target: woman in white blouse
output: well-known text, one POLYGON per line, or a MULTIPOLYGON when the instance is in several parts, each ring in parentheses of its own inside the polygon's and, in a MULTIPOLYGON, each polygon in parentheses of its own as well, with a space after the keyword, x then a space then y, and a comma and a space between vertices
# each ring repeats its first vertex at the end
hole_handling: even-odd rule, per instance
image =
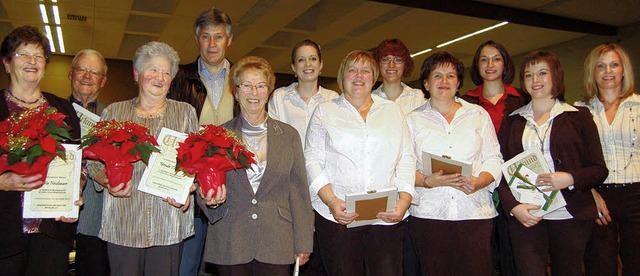
POLYGON ((426 103, 408 115, 407 120, 414 146, 415 153, 418 158, 415 184, 419 200, 418 205, 411 205, 410 230, 423 275, 490 275, 492 270, 490 236, 493 228, 492 218, 497 216, 491 194, 496 186, 495 180, 500 178, 500 166, 502 162, 499 145, 492 122, 488 114, 482 107, 467 102, 457 97, 464 75, 464 66, 462 62, 447 52, 437 52, 426 59, 422 65, 420 81, 423 85, 423 90, 429 99, 426 103), (449 174, 425 172, 422 157, 424 153, 449 157, 454 160, 472 164, 472 172, 470 177, 463 176, 458 173, 449 174))
POLYGON ((372 93, 384 98, 395 102, 399 105, 404 114, 407 114, 423 104, 426 100, 421 90, 412 88, 402 82, 402 77, 407 77, 411 76, 414 67, 413 60, 410 55, 409 51, 403 42, 398 39, 385 39, 376 47, 373 53, 374 58, 378 62, 383 83, 376 89, 372 93))
POLYGON ((603 44, 593 49, 586 59, 584 66, 584 81, 586 93, 583 101, 576 104, 589 108, 599 132, 603 153, 609 172, 607 179, 592 190, 600 216, 592 233, 585 257, 585 266, 587 275, 618 275, 618 249, 622 263, 622 275, 640 275, 640 151, 640 143, 638 136, 640 129, 640 96, 634 89, 634 75, 630 57, 624 49, 616 44, 603 44))
POLYGON ((299 133, 304 147, 305 138, 308 124, 312 114, 318 104, 338 97, 337 92, 321 87, 318 81, 323 65, 321 50, 319 44, 307 39, 300 42, 294 46, 291 55, 291 67, 297 78, 297 82, 292 83, 288 86, 279 88, 274 91, 269 103, 268 110, 269 116, 293 126, 299 133))
POLYGON ((399 105, 370 93, 378 74, 378 69, 372 56, 362 51, 353 51, 342 61, 338 74, 338 84, 343 94, 338 98, 320 104, 313 114, 308 128, 305 156, 313 208, 316 212, 315 221, 319 250, 326 272, 330 275, 402 275, 402 244, 406 211, 412 201, 415 160, 406 122, 399 105), (347 213, 344 198, 348 194, 395 187, 399 192, 399 198, 393 211, 377 213, 377 217, 383 221, 372 225, 349 228, 345 227, 358 217, 358 213, 347 213))

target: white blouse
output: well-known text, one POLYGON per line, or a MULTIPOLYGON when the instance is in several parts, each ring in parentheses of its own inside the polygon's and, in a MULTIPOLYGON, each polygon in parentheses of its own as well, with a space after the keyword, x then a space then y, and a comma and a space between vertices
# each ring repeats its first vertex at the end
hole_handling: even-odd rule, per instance
MULTIPOLYGON (((402 111, 405 115, 424 104, 426 100, 424 94, 421 90, 412 88, 402 82, 403 90, 402 92, 395 101, 400 107, 402 111)), ((383 85, 381 85, 371 93, 381 97, 385 99, 388 99, 386 94, 383 90, 383 85)))
POLYGON ((429 100, 422 106, 407 115, 407 120, 417 159, 416 171, 424 172, 422 157, 422 152, 428 152, 432 154, 450 156, 452 159, 472 164, 472 176, 478 177, 482 171, 489 173, 495 178, 494 182, 470 195, 452 187, 416 188, 420 204, 411 206, 410 211, 411 215, 419 218, 452 221, 493 218, 497 215, 491 193, 496 187, 496 181, 500 181, 501 175, 500 166, 503 162, 500 148, 494 128, 488 113, 481 107, 467 102, 456 97, 456 101, 462 105, 457 111, 450 124, 437 110, 433 109, 429 100))
POLYGON ((584 102, 575 102, 579 106, 585 106, 590 109, 599 134, 605 161, 610 173, 604 183, 607 184, 640 182, 640 140, 638 137, 640 134, 640 95, 636 94, 632 94, 621 102, 613 121, 610 125, 607 120, 603 103, 595 96, 586 106, 584 102))
MULTIPOLYGON (((398 105, 374 95, 372 97, 374 102, 368 114, 365 122, 355 108, 342 96, 335 99, 318 105, 309 123, 305 151, 306 166, 313 208, 327 220, 335 221, 328 207, 320 199, 317 192, 327 184, 330 184, 333 192, 339 198, 344 200, 346 194, 366 192, 372 190, 396 187, 399 192, 406 192, 414 196, 415 168, 415 159, 405 118, 398 105)), ((383 222, 378 224, 389 225, 383 222)))
POLYGON ((295 82, 288 86, 279 88, 275 90, 269 102, 268 111, 270 117, 288 124, 294 127, 299 133, 304 149, 304 144, 308 125, 314 110, 318 104, 337 98, 339 96, 335 91, 319 87, 318 93, 312 96, 308 104, 301 98, 295 89, 298 83, 295 82))

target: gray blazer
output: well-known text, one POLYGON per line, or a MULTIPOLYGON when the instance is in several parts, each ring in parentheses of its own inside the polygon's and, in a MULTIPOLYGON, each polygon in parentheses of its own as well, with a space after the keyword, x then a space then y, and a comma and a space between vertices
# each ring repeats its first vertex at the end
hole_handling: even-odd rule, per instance
MULTIPOLYGON (((227 201, 217 208, 207 207, 199 196, 197 201, 205 212, 211 224, 208 228, 205 250, 203 258, 207 262, 223 265, 232 265, 249 263, 253 260, 271 264, 290 264, 294 262, 294 253, 305 253, 312 252, 313 238, 313 216, 308 187, 301 141, 297 131, 288 124, 268 118, 267 140, 268 144, 267 159, 267 166, 257 192, 254 193, 244 169, 239 169, 227 172, 227 201)), ((241 128, 242 116, 237 116, 223 126, 233 131, 238 137, 242 137, 241 128)))

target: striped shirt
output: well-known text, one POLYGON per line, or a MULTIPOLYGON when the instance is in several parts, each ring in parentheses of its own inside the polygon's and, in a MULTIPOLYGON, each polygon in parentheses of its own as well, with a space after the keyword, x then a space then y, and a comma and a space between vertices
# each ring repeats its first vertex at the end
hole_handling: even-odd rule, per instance
MULTIPOLYGON (((129 198, 116 198, 105 192, 104 198, 102 223, 99 237, 107 242, 123 246, 139 248, 177 244, 194 233, 193 219, 194 217, 192 204, 186 213, 162 200, 162 198, 138 191, 137 187, 146 166, 141 160, 134 164, 132 182, 134 187, 129 198)), ((129 100, 115 103, 108 106, 102 113, 101 120, 131 121, 149 128, 151 134, 157 137, 162 127, 166 127, 179 132, 188 133, 198 130, 198 122, 194 107, 186 103, 167 99, 165 114, 152 117, 142 117, 135 114, 135 106, 137 98, 129 100)), ((89 166, 90 175, 94 175, 103 169, 102 163, 93 162, 89 166)))
POLYGON ((607 120, 603 103, 595 96, 586 106, 584 102, 575 102, 579 106, 585 106, 590 109, 599 134, 605 161, 610 173, 604 183, 607 184, 640 182, 640 140, 638 136, 640 135, 640 95, 636 94, 632 94, 621 102, 611 124, 607 120))

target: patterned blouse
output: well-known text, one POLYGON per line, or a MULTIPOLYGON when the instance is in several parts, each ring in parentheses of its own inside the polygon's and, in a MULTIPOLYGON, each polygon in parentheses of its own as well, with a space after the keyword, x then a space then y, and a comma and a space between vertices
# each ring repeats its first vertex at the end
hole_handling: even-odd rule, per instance
MULTIPOLYGON (((146 165, 141 161, 134 163, 132 182, 134 187, 129 198, 117 198, 105 192, 101 229, 99 237, 107 242, 122 246, 141 248, 156 246, 163 246, 176 244, 194 234, 193 217, 193 205, 185 212, 162 201, 162 198, 136 190, 146 165)), ((165 112, 157 116, 149 117, 143 117, 135 114, 135 106, 138 99, 134 98, 130 100, 114 103, 108 106, 102 113, 101 120, 131 121, 149 128, 151 134, 157 137, 162 127, 185 133, 197 131, 198 127, 198 121, 194 107, 186 103, 167 99, 165 112)), ((91 177, 103 169, 103 164, 99 162, 94 162, 88 166, 91 177)))

